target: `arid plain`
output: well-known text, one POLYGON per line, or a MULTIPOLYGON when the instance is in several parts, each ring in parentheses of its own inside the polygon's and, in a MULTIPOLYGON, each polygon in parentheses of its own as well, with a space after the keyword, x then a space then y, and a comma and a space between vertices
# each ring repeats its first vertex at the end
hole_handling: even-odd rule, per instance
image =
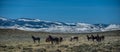
POLYGON ((41 32, 37 32, 25 31, 13 29, 0 29, 0 52, 119 52, 120 50, 120 32, 119 30, 117 31, 99 32, 91 33, 55 33, 41 32), (48 35, 56 36, 59 37, 63 37, 63 42, 62 42, 59 44, 52 44, 48 42, 45 42, 45 40, 48 35), (92 41, 93 40, 88 41, 86 35, 95 35, 95 37, 97 33, 99 35, 103 35, 105 36, 105 40, 101 41, 102 42, 92 41), (33 34, 35 37, 39 37, 41 38, 40 43, 34 43, 31 37, 33 34), (69 41, 71 36, 77 36, 79 37, 79 41, 78 42, 76 41, 69 41))

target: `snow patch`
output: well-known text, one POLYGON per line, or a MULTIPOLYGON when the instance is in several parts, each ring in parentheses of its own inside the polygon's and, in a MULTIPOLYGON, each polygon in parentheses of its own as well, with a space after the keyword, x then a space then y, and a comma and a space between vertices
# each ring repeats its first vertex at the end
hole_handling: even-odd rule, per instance
POLYGON ((2 17, 0 17, 0 20, 7 21, 7 19, 2 17))
POLYGON ((110 25, 103 30, 104 31, 109 31, 116 30, 120 30, 120 25, 112 24, 110 25))
POLYGON ((29 19, 18 19, 18 21, 27 21, 38 22, 42 20, 36 19, 31 20, 29 19))

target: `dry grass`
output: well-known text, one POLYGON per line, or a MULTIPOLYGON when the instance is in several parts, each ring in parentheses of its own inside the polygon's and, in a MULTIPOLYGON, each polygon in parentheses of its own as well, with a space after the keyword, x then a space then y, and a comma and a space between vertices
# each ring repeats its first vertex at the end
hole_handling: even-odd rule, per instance
POLYGON ((96 35, 96 33, 92 33, 80 34, 76 34, 72 33, 74 34, 66 33, 68 34, 58 33, 53 33, 37 32, 29 32, 17 30, 13 30, 5 29, 7 30, 1 29, 0 30, 0 52, 60 52, 58 51, 65 52, 119 52, 120 50, 120 31, 103 32, 101 32, 97 33, 100 35, 105 35, 105 40, 101 42, 98 42, 94 41, 96 42, 91 41, 87 41, 86 36, 86 35, 91 34, 96 35), (50 34, 54 36, 60 36, 64 37, 64 41, 62 43, 55 45, 51 45, 50 43, 46 43, 45 40, 45 39, 49 34, 50 36, 50 34), (41 39, 40 44, 38 43, 34 44, 32 40, 31 35, 32 35, 36 36, 41 37, 42 41, 41 39), (76 41, 70 42, 69 40, 71 36, 79 36, 79 40, 77 43, 76 41))

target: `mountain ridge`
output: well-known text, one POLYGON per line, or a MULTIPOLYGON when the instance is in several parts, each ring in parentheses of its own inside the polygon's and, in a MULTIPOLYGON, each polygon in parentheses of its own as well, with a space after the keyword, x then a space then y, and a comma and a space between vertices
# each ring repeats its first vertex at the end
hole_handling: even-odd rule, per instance
POLYGON ((23 18, 15 19, 11 19, 0 17, 0 28, 6 29, 4 28, 9 29, 16 29, 28 31, 39 31, 48 32, 52 32, 67 33, 87 33, 94 32, 109 31, 116 30, 120 30, 120 25, 118 24, 95 24, 81 23, 70 23, 58 22, 46 21, 38 19, 23 18))

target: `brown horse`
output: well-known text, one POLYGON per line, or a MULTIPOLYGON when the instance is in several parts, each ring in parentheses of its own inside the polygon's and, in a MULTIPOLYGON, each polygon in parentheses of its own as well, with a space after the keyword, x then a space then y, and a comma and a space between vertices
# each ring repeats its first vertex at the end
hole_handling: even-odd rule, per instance
POLYGON ((93 42, 94 41, 96 40, 98 42, 102 41, 103 39, 104 41, 104 36, 99 36, 98 34, 95 36, 92 35, 90 36, 87 35, 88 42, 91 38, 93 42))
POLYGON ((70 38, 70 42, 71 41, 75 40, 78 41, 78 36, 73 36, 70 38))
POLYGON ((63 41, 63 37, 59 37, 59 42, 62 42, 63 41))
POLYGON ((51 42, 51 44, 55 44, 53 43, 58 44, 63 41, 63 38, 61 37, 54 37, 50 35, 46 38, 46 42, 51 42))
POLYGON ((102 35, 103 36, 99 36, 97 33, 96 40, 96 41, 100 42, 104 40, 106 38, 102 35))
POLYGON ((39 44, 40 42, 40 37, 36 37, 32 36, 32 38, 35 44, 36 41, 38 41, 39 44))
POLYGON ((105 38, 106 37, 102 35, 101 38, 101 40, 104 40, 105 38))

